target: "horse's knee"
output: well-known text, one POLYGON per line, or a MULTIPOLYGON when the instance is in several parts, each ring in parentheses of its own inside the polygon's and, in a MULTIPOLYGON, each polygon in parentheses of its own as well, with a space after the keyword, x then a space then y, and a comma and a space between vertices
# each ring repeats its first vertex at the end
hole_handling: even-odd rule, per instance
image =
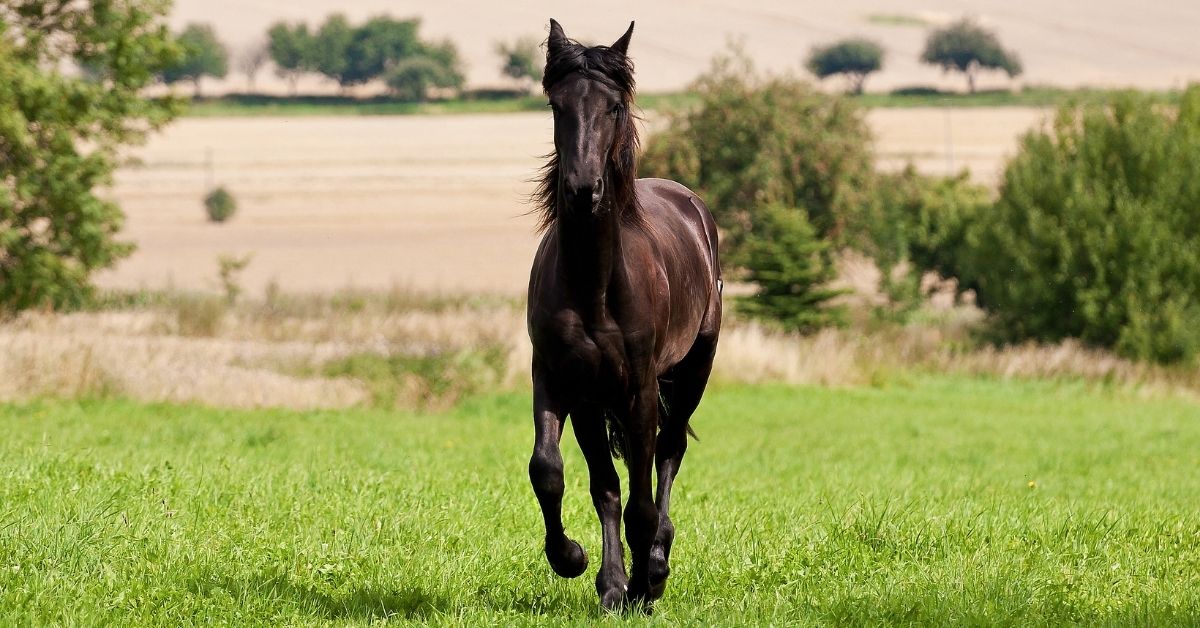
POLYGON ((657 532, 659 524, 659 513, 653 501, 647 498, 632 500, 626 508, 624 515, 627 536, 632 548, 644 548, 652 542, 657 532))
POLYGON ((619 491, 606 488, 593 488, 591 493, 593 504, 598 514, 602 517, 611 513, 620 513, 621 508, 620 495, 619 491))
POLYGON ((530 480, 535 492, 541 495, 561 495, 564 491, 563 468, 561 457, 554 452, 537 450, 532 455, 529 464, 529 472, 530 480))

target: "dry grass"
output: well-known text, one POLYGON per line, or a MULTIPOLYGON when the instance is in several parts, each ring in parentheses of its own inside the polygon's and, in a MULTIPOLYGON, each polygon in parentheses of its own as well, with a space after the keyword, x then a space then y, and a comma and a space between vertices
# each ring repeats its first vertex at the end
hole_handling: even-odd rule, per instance
MULTIPOLYGON (((148 295, 111 299, 104 310, 66 314, 30 313, 0 326, 0 398, 119 396, 148 401, 192 401, 224 407, 341 407, 364 404, 441 405, 481 389, 508 390, 527 386, 531 356, 521 304, 513 300, 431 296, 398 288, 384 293, 343 291, 333 296, 294 296, 269 290, 265 299, 233 306, 197 295, 148 295)), ((924 310, 921 322, 907 325, 857 325, 804 337, 778 331, 756 323, 732 319, 725 326, 713 379, 723 383, 779 382, 828 386, 882 385, 915 372, 949 372, 1005 378, 1077 378, 1135 388, 1151 394, 1200 394, 1200 371, 1135 363, 1070 342, 1049 346, 1031 344, 1001 348, 980 344, 972 338, 981 316, 976 309, 944 306, 924 310)))

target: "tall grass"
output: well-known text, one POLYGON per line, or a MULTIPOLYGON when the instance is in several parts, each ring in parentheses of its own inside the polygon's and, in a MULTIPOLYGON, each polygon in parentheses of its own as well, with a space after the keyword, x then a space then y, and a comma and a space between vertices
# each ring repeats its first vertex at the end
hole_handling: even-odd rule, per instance
MULTIPOLYGON (((216 296, 151 293, 106 295, 93 310, 67 314, 29 313, 0 325, 0 400, 50 396, 75 397, 125 397, 148 401, 199 402, 217 406, 318 408, 363 405, 441 408, 481 392, 527 389, 532 356, 520 300, 429 294, 399 288, 379 293, 346 290, 331 296, 281 294, 278 290, 231 305, 216 296)), ((852 326, 801 337, 727 315, 712 379, 719 383, 784 383, 844 387, 889 385, 922 373, 941 372, 1012 379, 1083 379, 1155 394, 1200 395, 1200 373, 1194 368, 1165 368, 1131 361, 1073 343, 995 347, 977 339, 979 313, 969 307, 928 307, 908 324, 878 324, 860 315, 852 326)), ((870 298, 855 307, 873 307, 870 298)))

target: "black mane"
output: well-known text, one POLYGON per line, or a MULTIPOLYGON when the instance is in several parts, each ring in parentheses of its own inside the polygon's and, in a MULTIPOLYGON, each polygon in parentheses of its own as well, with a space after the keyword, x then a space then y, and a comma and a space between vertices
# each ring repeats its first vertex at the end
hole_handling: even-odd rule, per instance
MULTIPOLYGON (((606 200, 619 214, 622 221, 628 224, 638 223, 641 217, 634 190, 637 157, 640 141, 635 122, 637 118, 633 113, 635 86, 633 61, 625 54, 608 46, 589 47, 567 38, 561 45, 554 47, 547 45, 548 55, 542 81, 544 92, 548 94, 552 87, 574 73, 581 73, 584 78, 599 82, 621 94, 624 105, 617 123, 617 133, 607 159, 606 200)), ((534 211, 540 213, 538 231, 544 231, 552 226, 558 218, 558 182, 560 177, 558 156, 555 151, 547 156, 548 162, 541 168, 533 195, 534 211)))

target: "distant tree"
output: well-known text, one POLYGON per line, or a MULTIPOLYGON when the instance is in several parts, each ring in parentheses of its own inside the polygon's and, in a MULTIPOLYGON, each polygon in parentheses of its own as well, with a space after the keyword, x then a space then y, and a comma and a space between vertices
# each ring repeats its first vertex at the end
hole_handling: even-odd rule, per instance
POLYGON ((967 76, 969 92, 974 94, 976 87, 976 74, 981 69, 1003 70, 1010 78, 1020 75, 1023 70, 1020 60, 1014 52, 1004 50, 994 33, 983 28, 968 19, 963 19, 948 26, 931 32, 921 57, 921 62, 939 66, 945 71, 961 71, 967 76))
POLYGON ((290 25, 280 22, 271 26, 268 32, 268 41, 267 50, 276 67, 277 74, 287 80, 291 94, 295 95, 297 79, 304 73, 312 68, 312 50, 315 45, 313 36, 309 32, 306 24, 290 25))
POLYGON ((523 89, 528 91, 540 81, 542 76, 542 57, 538 40, 533 37, 522 37, 510 43, 502 42, 496 42, 495 49, 501 60, 501 73, 521 83, 523 89))
POLYGON ((182 56, 174 63, 165 68, 162 73, 163 82, 171 84, 182 81, 191 81, 194 86, 196 98, 201 95, 201 80, 205 75, 223 79, 228 73, 228 51, 218 39, 211 25, 203 24, 189 24, 176 39, 182 50, 182 56))
POLYGON ((406 101, 419 102, 427 99, 432 88, 448 89, 461 87, 464 77, 454 66, 448 65, 441 59, 427 55, 407 57, 395 64, 386 74, 386 82, 389 89, 396 98, 406 101))
POLYGON ((883 50, 877 43, 864 39, 848 39, 830 45, 813 48, 807 60, 806 66, 813 74, 822 79, 835 74, 846 74, 851 82, 851 93, 861 94, 866 77, 871 73, 882 69, 883 50))
POLYGON ((353 29, 353 35, 346 49, 347 66, 338 79, 341 85, 363 84, 382 77, 390 66, 404 58, 420 54, 423 46, 417 36, 419 25, 419 19, 398 20, 388 17, 377 17, 369 20, 363 25, 353 29))
POLYGON ((270 55, 266 43, 262 42, 257 42, 242 50, 236 61, 237 68, 247 77, 247 88, 249 92, 255 91, 256 76, 270 59, 270 55))
POLYGON ((77 306, 88 299, 91 273, 110 266, 133 250, 132 245, 116 240, 124 215, 108 194, 97 194, 96 189, 107 185, 125 147, 142 141, 148 131, 161 127, 179 111, 175 98, 146 98, 140 92, 180 55, 165 25, 165 5, 155 0, 125 0, 106 4, 107 11, 94 10, 95 3, 67 2, 0 2, 0 311, 77 306), (77 76, 60 70, 70 63, 87 69, 88 76, 77 76))
POLYGON ((354 82, 354 74, 352 70, 350 50, 355 37, 355 32, 343 14, 335 14, 328 17, 316 33, 311 52, 312 69, 337 82, 343 89, 354 82))

